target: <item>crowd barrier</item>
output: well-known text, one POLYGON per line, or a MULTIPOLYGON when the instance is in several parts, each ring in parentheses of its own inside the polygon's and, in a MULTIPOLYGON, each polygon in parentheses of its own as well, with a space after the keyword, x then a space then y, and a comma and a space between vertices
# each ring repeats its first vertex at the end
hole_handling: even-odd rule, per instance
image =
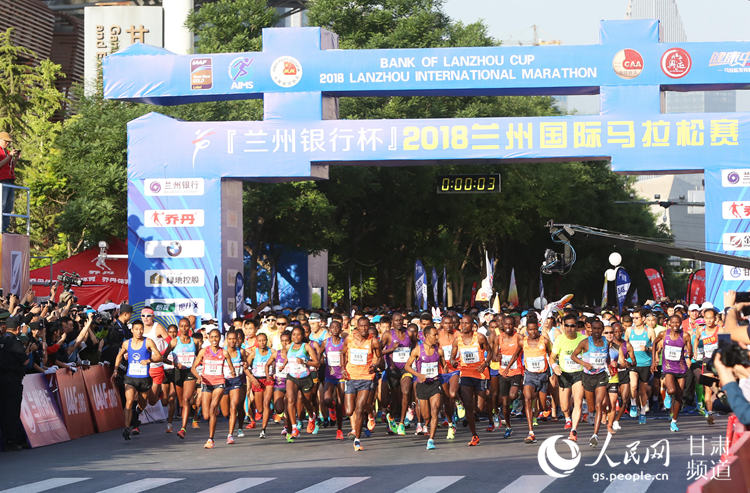
POLYGON ((23 382, 23 397, 21 409, 21 420, 32 448, 57 443, 123 427, 124 421, 120 397, 110 380, 113 371, 109 368, 98 365, 73 371, 62 368, 52 375, 35 374, 25 375, 23 382))
POLYGON ((722 455, 721 460, 715 467, 701 478, 688 486, 687 493, 713 493, 746 492, 750 491, 750 431, 738 421, 735 415, 731 414, 728 420, 726 437, 727 443, 726 453, 722 455))

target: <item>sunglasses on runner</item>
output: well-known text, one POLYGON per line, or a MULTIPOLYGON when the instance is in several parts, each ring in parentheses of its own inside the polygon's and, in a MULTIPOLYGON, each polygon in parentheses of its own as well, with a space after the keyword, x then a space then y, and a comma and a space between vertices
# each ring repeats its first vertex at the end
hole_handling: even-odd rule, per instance
POLYGON ((155 316, 151 314, 145 314, 141 316, 143 317, 141 318, 152 318, 155 316))
POLYGON ((573 328, 577 327, 577 324, 564 324, 564 327, 573 328))

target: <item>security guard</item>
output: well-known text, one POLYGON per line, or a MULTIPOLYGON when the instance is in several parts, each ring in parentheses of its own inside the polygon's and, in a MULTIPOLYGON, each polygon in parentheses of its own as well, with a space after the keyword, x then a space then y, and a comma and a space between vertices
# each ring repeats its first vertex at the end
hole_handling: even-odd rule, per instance
POLYGON ((29 356, 19 337, 19 329, 20 323, 18 319, 12 317, 0 323, 6 325, 6 332, 0 339, 0 429, 6 450, 17 450, 25 446, 25 438, 21 427, 20 416, 23 387, 22 383, 25 372, 25 365, 29 356))

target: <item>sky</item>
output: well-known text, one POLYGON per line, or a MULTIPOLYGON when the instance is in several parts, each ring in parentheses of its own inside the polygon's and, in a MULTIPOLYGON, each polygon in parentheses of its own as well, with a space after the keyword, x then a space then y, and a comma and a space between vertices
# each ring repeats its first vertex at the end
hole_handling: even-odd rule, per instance
MULTIPOLYGON (((533 39, 532 25, 537 25, 539 37, 544 40, 559 40, 564 44, 592 44, 598 42, 598 28, 600 19, 624 19, 628 0, 445 0, 444 11, 452 18, 468 23, 483 19, 488 27, 490 35, 499 40, 512 43, 529 42, 533 39)), ((711 41, 737 41, 750 39, 750 0, 676 0, 687 36, 688 41, 694 42, 711 41)))

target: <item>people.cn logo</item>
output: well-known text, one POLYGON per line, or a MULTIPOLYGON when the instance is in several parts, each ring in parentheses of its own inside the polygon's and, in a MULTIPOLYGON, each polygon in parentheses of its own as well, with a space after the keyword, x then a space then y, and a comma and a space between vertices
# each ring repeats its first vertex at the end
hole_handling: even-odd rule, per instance
POLYGON ((231 80, 231 89, 253 89, 254 85, 254 81, 252 80, 253 72, 251 67, 255 59, 248 57, 237 57, 229 64, 229 76, 231 80))
POLYGON ((541 468, 547 475, 556 478, 563 478, 571 475, 580 462, 581 458, 580 450, 576 442, 566 439, 561 440, 568 447, 570 454, 570 458, 563 458, 557 451, 555 447, 557 441, 564 437, 562 435, 554 435, 544 440, 538 450, 538 461, 541 468))

